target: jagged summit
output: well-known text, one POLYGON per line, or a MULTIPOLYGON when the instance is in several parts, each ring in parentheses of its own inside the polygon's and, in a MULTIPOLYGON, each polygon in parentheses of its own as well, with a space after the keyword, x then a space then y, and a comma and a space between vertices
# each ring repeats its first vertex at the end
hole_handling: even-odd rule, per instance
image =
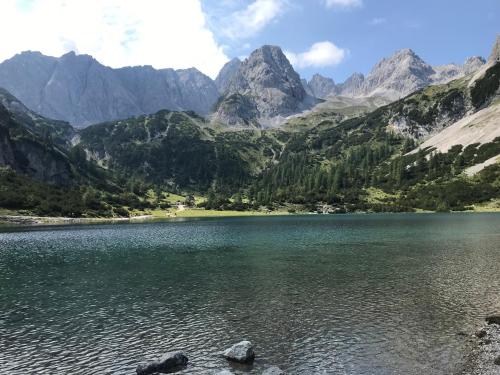
POLYGON ((254 120, 260 123, 279 116, 288 116, 306 108, 311 104, 306 103, 308 97, 298 74, 294 69, 280 48, 276 46, 264 45, 251 53, 249 57, 242 62, 237 71, 230 80, 223 96, 220 101, 214 117, 216 121, 224 122, 230 125, 247 125, 254 120))
POLYGON ((319 74, 314 74, 309 82, 308 81, 308 86, 312 93, 315 97, 323 99, 331 95, 334 95, 338 93, 338 89, 333 79, 331 78, 325 77, 319 74))

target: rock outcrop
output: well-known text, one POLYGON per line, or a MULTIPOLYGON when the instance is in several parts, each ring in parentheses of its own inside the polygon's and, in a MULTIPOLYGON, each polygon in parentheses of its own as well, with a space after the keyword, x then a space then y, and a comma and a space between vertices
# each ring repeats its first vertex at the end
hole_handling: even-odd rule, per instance
POLYGON ((139 364, 136 370, 137 375, 146 375, 158 373, 169 373, 179 371, 185 368, 188 362, 188 357, 181 351, 174 352, 170 352, 166 353, 159 359, 145 364, 139 364))
POLYGON ((241 363, 250 363, 254 361, 255 355, 251 341, 242 341, 229 348, 223 352, 223 357, 230 361, 241 363))

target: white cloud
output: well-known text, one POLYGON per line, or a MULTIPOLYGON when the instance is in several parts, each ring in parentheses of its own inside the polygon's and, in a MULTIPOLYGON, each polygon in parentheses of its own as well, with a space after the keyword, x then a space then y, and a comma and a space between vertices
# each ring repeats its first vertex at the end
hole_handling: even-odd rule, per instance
POLYGON ((295 53, 287 51, 285 53, 292 65, 297 68, 318 67, 322 67, 336 65, 343 61, 347 54, 346 50, 338 47, 334 44, 328 41, 324 41, 322 42, 318 42, 313 44, 308 51, 301 53, 295 53))
POLYGON ((387 22, 387 19, 385 18, 374 18, 368 23, 373 26, 377 26, 383 24, 387 22))
POLYGON ((255 0, 245 8, 237 11, 231 14, 224 23, 223 29, 223 33, 227 36, 233 39, 240 39, 254 36, 269 24, 274 21, 284 12, 286 1, 284 0, 255 0))
POLYGON ((325 5, 329 8, 353 8, 360 7, 364 4, 362 0, 324 0, 325 5))
MULTIPOLYGON (((23 50, 37 50, 49 55, 58 56, 71 50, 92 55, 101 62, 112 67, 131 65, 152 65, 157 68, 187 68, 193 66, 213 77, 217 74, 220 68, 228 59, 206 24, 206 18, 201 6, 201 0, 108 0, 88 0, 84 1, 70 0, 1 0, 0 5, 0 13, 2 17, 0 24, 0 33, 3 37, 0 46, 0 60, 6 59, 23 50)), ((256 24, 262 23, 257 17, 256 24)))

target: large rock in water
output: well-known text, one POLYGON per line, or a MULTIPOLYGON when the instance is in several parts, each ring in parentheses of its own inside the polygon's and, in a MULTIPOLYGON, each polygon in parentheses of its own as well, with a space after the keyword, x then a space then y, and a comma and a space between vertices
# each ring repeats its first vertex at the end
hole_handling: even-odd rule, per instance
POLYGON ((223 352, 223 355, 227 360, 242 363, 250 363, 254 360, 255 356, 252 345, 250 341, 241 341, 223 352))
POLYGON ((496 315, 491 315, 486 317, 485 319, 488 325, 493 324, 495 324, 500 325, 500 314, 496 315))
POLYGON ((150 362, 146 364, 142 364, 137 367, 136 371, 137 375, 147 375, 157 373, 170 373, 182 370, 186 366, 188 362, 188 357, 181 351, 174 352, 170 352, 166 353, 158 360, 150 362))

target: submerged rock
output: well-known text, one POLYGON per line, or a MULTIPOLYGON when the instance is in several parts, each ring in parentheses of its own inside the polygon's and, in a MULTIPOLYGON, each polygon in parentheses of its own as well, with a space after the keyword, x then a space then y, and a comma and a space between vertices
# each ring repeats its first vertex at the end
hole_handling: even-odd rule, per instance
POLYGON ((486 319, 485 319, 488 325, 492 324, 496 324, 500 325, 500 314, 498 315, 491 315, 486 317, 486 319))
POLYGON ((139 364, 136 370, 137 375, 147 375, 157 373, 170 373, 182 370, 186 366, 188 362, 188 357, 181 351, 174 352, 170 352, 166 353, 159 359, 145 364, 139 364))
POLYGON ((262 374, 263 375, 285 375, 285 372, 278 367, 277 366, 273 366, 265 370, 262 374))
POLYGON ((250 341, 241 341, 223 352, 223 355, 227 360, 242 363, 250 363, 254 360, 255 356, 252 345, 250 341))

